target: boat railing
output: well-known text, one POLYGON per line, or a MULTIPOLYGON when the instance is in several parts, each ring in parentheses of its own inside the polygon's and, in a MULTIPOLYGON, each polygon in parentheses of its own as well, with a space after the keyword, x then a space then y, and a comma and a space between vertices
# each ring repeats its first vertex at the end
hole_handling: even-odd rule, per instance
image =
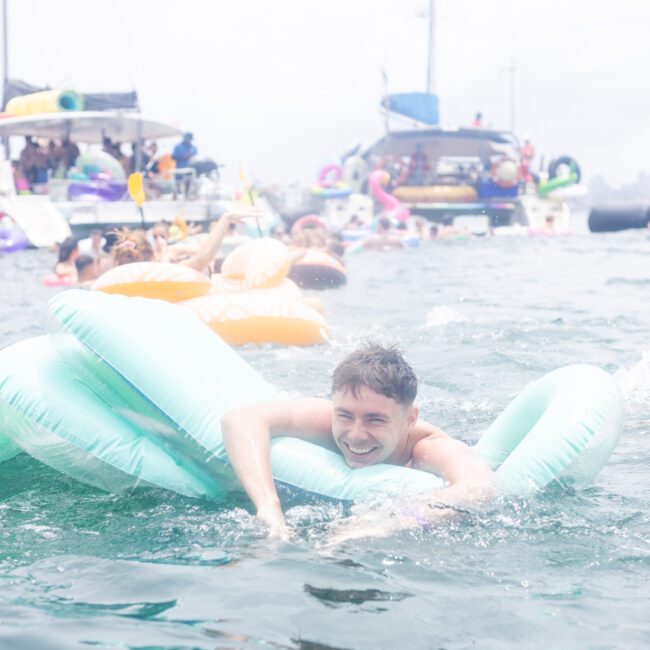
MULTIPOLYGON (((22 185, 16 187, 16 194, 21 195, 36 195, 47 196, 52 202, 101 202, 130 201, 126 179, 116 180, 105 178, 84 179, 60 178, 50 174, 44 183, 35 183, 30 186, 22 185)), ((145 175, 143 179, 146 200, 180 201, 195 200, 199 198, 210 200, 221 198, 219 179, 199 177, 194 168, 177 168, 168 175, 145 175)))

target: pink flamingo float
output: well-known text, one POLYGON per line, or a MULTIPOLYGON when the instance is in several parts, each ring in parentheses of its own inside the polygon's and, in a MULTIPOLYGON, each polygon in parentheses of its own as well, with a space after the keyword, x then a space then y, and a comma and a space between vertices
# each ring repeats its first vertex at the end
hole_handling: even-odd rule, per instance
POLYGON ((384 170, 374 170, 369 176, 368 182, 372 192, 377 199, 384 207, 383 215, 391 219, 395 219, 399 222, 406 222, 410 216, 410 212, 407 206, 402 203, 395 197, 384 190, 383 186, 388 184, 390 180, 390 176, 388 172, 384 170))

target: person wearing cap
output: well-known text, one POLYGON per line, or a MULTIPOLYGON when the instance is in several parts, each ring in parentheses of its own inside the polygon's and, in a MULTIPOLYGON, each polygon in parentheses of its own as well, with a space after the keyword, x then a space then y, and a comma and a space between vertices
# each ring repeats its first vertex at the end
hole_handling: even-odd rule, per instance
POLYGON ((193 133, 184 133, 182 139, 174 148, 172 153, 172 157, 176 163, 176 168, 187 168, 191 158, 197 155, 197 149, 193 142, 193 133))

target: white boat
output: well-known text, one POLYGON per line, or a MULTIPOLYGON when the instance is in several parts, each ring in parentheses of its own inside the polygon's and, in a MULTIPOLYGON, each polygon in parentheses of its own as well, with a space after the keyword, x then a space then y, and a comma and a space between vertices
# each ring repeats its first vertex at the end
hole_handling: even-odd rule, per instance
POLYGON ((516 136, 508 131, 477 128, 447 128, 422 124, 414 128, 391 130, 359 154, 369 170, 383 168, 391 174, 391 193, 409 208, 412 215, 419 215, 433 221, 450 224, 458 217, 488 217, 492 227, 524 226, 532 231, 548 230, 551 222, 556 232, 567 232, 570 227, 570 214, 565 195, 570 186, 563 187, 560 178, 556 182, 558 189, 547 192, 540 192, 537 185, 523 178, 522 148, 516 136))
MULTIPOLYGON (((434 221, 452 224, 455 218, 473 216, 488 219, 490 228, 511 228, 517 232, 568 232, 570 228, 567 199, 582 194, 586 188, 579 186, 580 172, 573 158, 563 156, 551 162, 547 173, 533 174, 529 168, 534 152, 525 139, 523 145, 512 131, 481 128, 480 112, 471 128, 449 128, 440 125, 438 98, 435 92, 435 0, 428 0, 428 62, 426 92, 389 93, 387 76, 385 95, 380 103, 385 123, 385 134, 368 147, 354 153, 351 168, 364 169, 366 173, 382 168, 391 174, 390 190, 394 197, 407 206, 413 215, 420 215, 434 221)), ((514 104, 512 119, 514 125, 514 104)))
MULTIPOLYGON (((123 195, 116 200, 103 200, 99 195, 81 194, 77 200, 71 200, 69 191, 75 180, 50 178, 40 194, 22 194, 16 192, 10 160, 2 160, 0 171, 0 210, 14 219, 34 246, 51 246, 65 238, 72 231, 75 236, 84 237, 94 228, 106 230, 123 227, 137 227, 143 225, 142 215, 124 188, 123 195)), ((115 142, 136 143, 136 149, 146 140, 155 140, 181 136, 181 129, 171 124, 146 117, 139 113, 120 110, 103 111, 71 111, 0 118, 0 137, 28 136, 61 141, 67 140, 82 145, 101 144, 106 136, 115 142)), ((172 222, 178 217, 201 224, 215 219, 230 206, 232 197, 221 191, 217 183, 206 180, 201 184, 192 184, 193 190, 187 197, 183 192, 170 191, 153 200, 147 200, 143 207, 144 225, 149 226, 161 220, 172 222)), ((194 179, 193 170, 186 170, 194 179)))

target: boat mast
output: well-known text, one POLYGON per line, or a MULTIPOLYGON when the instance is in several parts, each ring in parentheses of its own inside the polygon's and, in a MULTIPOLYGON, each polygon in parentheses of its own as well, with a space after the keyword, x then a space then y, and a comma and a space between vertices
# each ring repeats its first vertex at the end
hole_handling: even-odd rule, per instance
POLYGON ((516 116, 515 107, 515 77, 516 69, 515 62, 513 57, 510 62, 510 66, 504 70, 509 74, 510 90, 510 131, 514 133, 515 129, 515 114, 516 116))
MULTIPOLYGON (((4 108, 5 92, 8 80, 8 29, 7 25, 8 19, 7 0, 2 0, 2 13, 3 33, 2 37, 3 43, 3 75, 2 98, 3 103, 1 108, 4 108)), ((5 159, 9 160, 9 137, 2 138, 5 155, 5 159)))
POLYGON ((429 30, 428 43, 428 59, 426 92, 430 94, 435 94, 435 10, 435 0, 429 0, 428 21, 429 30))

